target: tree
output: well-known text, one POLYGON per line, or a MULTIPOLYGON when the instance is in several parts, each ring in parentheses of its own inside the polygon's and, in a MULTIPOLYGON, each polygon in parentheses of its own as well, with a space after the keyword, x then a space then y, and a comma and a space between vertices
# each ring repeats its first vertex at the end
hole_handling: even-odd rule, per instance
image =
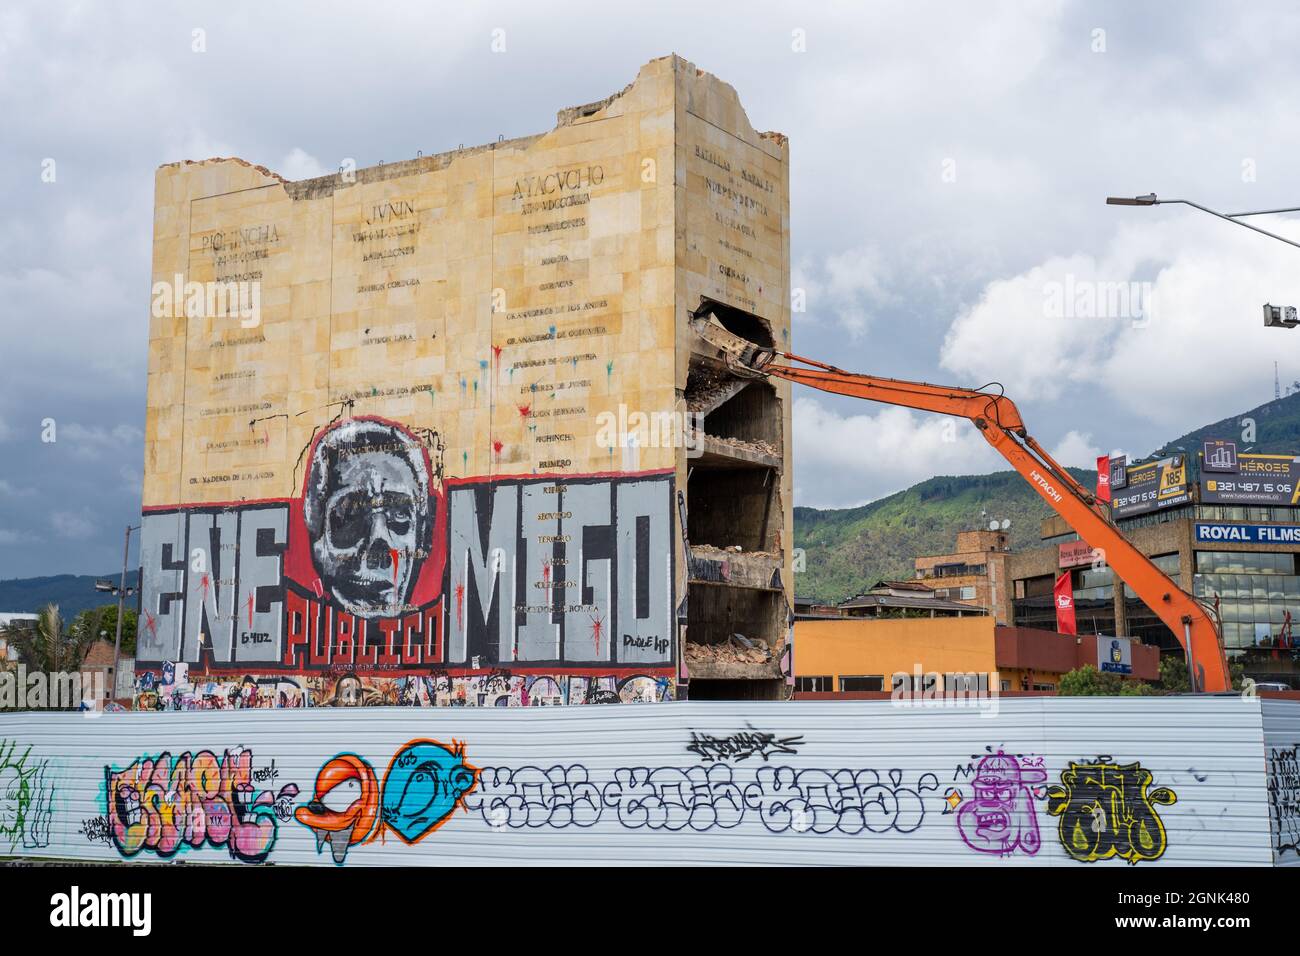
POLYGON ((1160 691, 1167 693, 1190 693, 1190 683, 1185 660, 1177 656, 1166 654, 1160 656, 1159 673, 1160 691))
MULTIPOLYGON (((77 630, 90 629, 94 635, 113 645, 116 638, 117 605, 114 603, 84 610, 77 615, 73 622, 72 627, 77 630)), ((121 644, 121 650, 124 657, 133 657, 135 653, 137 630, 137 612, 128 606, 124 611, 121 644)))
MULTIPOLYGON (((1190 682, 1185 659, 1176 655, 1162 654, 1160 660, 1159 693, 1190 693, 1190 682)), ((1239 661, 1229 661, 1229 672, 1231 687, 1235 690, 1241 690, 1245 666, 1239 661)))
POLYGON ((19 659, 30 670, 51 674, 78 671, 91 647, 99 637, 98 632, 92 627, 83 626, 67 628, 56 604, 48 604, 39 609, 36 620, 12 620, 4 629, 3 638, 17 651, 19 659))
POLYGON ((1120 675, 1101 671, 1092 665, 1085 665, 1062 675, 1057 692, 1061 696, 1145 696, 1152 693, 1152 688, 1144 683, 1126 679, 1120 675))

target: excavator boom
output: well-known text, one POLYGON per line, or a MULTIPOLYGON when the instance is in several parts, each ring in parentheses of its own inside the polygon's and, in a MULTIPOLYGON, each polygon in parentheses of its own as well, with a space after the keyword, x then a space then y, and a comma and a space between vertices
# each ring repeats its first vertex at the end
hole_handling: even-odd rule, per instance
POLYGON ((720 350, 734 373, 750 377, 772 376, 835 394, 966 418, 1088 545, 1100 552, 1115 574, 1139 596, 1179 639, 1193 665, 1195 690, 1218 692, 1231 690, 1231 682, 1218 628, 1210 613, 1122 535, 1090 492, 1080 484, 1030 436, 1015 404, 1003 395, 973 389, 948 387, 847 372, 817 361, 756 345, 722 326, 707 307, 694 314, 693 327, 704 340, 720 350), (794 364, 780 364, 778 357, 794 364))

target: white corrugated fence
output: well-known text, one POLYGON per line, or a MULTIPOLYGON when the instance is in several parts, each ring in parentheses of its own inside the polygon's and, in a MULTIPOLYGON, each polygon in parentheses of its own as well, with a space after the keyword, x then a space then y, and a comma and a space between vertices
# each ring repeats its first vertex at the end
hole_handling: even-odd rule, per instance
POLYGON ((238 865, 619 864, 961 864, 991 866, 1135 866, 1267 864, 1300 860, 1299 703, 1224 696, 1164 698, 1027 698, 996 701, 996 713, 971 706, 902 706, 890 701, 680 703, 541 708, 388 708, 103 714, 29 713, 0 715, 0 855, 134 861, 180 860, 238 865))

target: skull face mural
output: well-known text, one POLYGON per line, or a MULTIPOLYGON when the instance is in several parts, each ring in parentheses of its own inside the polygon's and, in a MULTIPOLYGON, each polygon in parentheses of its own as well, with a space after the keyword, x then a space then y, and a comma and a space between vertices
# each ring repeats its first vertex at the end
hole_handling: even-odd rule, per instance
POLYGON ((393 424, 371 419, 348 419, 333 427, 318 440, 311 459, 303 505, 313 563, 324 589, 346 610, 362 618, 394 616, 404 612, 420 567, 430 551, 437 499, 431 494, 429 461, 423 447, 405 430, 393 424))

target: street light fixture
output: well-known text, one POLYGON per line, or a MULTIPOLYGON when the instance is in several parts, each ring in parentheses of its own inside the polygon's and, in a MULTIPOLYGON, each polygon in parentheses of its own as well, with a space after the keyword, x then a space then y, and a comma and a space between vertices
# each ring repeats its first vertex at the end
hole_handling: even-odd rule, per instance
POLYGON ((1132 197, 1108 197, 1105 202, 1109 205, 1136 206, 1152 206, 1164 204, 1183 204, 1290 245, 1300 248, 1300 243, 1241 221, 1245 217, 1293 212, 1300 212, 1300 207, 1284 208, 1226 214, 1213 210, 1194 202, 1186 200, 1160 200, 1153 192, 1142 196, 1132 197))
POLYGON ((1108 205, 1142 206, 1155 205, 1158 201, 1156 195, 1154 193, 1131 198, 1121 197, 1108 197, 1106 201, 1108 205))
POLYGON ((1266 327, 1293 328, 1300 324, 1300 318, 1295 307, 1291 306, 1276 306, 1266 303, 1263 307, 1264 323, 1266 327))

